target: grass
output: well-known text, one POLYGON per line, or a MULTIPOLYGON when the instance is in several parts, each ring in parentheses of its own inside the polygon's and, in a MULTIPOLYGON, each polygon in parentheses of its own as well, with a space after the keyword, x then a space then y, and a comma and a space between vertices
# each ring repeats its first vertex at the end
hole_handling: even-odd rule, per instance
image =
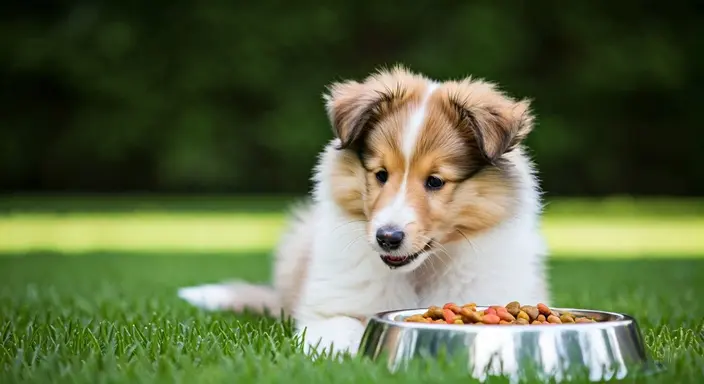
MULTIPOLYGON (((167 202, 172 205, 145 204, 137 211, 126 209, 130 204, 101 210, 99 201, 86 210, 72 200, 63 201, 59 214, 50 201, 25 199, 14 205, 0 199, 0 271, 0 383, 34 382, 109 383, 167 382, 171 383, 248 382, 333 382, 366 383, 387 381, 401 383, 468 382, 459 368, 445 365, 414 366, 393 376, 382 365, 359 359, 311 361, 302 356, 290 324, 248 315, 202 312, 177 299, 174 291, 181 286, 238 277, 253 281, 267 281, 269 274, 269 250, 280 226, 281 215, 271 214, 272 208, 230 209, 226 215, 218 211, 229 206, 226 202, 211 203, 211 209, 198 210, 192 203, 167 202)), ((665 373, 637 382, 700 383, 704 377, 704 253, 701 243, 701 205, 695 202, 683 209, 675 203, 633 205, 576 201, 555 203, 547 209, 546 228, 558 241, 603 244, 585 252, 580 246, 564 246, 551 261, 550 274, 555 293, 555 304, 625 312, 635 316, 641 325, 650 355, 665 365, 665 373), (626 235, 638 247, 627 250, 607 244, 626 235), (650 236, 681 236, 666 245, 645 241, 650 236), (620 234, 605 239, 603 225, 620 234)))
MULTIPOLYGON (((355 360, 339 364, 328 361, 312 362, 301 356, 289 326, 269 319, 223 313, 205 313, 191 307, 175 298, 175 289, 179 286, 240 276, 252 280, 265 280, 268 276, 268 255, 260 254, 238 257, 218 256, 196 257, 190 254, 174 255, 167 259, 160 256, 124 257, 119 253, 99 253, 80 258, 51 254, 10 255, 0 259, 0 301, 2 349, 0 353, 0 382, 196 382, 271 382, 290 381, 313 382, 377 382, 383 380, 406 383, 462 380, 456 370, 436 371, 432 369, 406 372, 392 376, 379 364, 355 360)), ((634 314, 643 328, 646 341, 652 355, 666 364, 667 372, 654 378, 658 382, 697 382, 704 373, 704 353, 701 335, 704 330, 704 289, 700 283, 704 277, 704 260, 605 260, 593 261, 572 259, 552 261, 552 278, 556 293, 556 304, 619 311, 634 314)))

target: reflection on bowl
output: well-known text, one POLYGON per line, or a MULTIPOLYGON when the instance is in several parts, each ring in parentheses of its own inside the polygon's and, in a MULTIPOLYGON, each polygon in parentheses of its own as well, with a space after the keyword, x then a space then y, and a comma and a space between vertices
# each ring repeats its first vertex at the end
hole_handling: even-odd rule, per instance
POLYGON ((529 325, 454 325, 407 322, 403 321, 406 317, 424 313, 427 309, 416 309, 379 313, 370 319, 360 345, 359 353, 374 360, 383 359, 392 371, 402 368, 413 359, 424 358, 438 359, 443 356, 453 359, 461 359, 472 377, 482 380, 488 375, 501 375, 516 379, 536 374, 541 379, 566 380, 584 375, 592 381, 620 379, 635 371, 646 373, 654 372, 656 367, 647 356, 642 336, 635 320, 628 315, 599 311, 563 308, 553 308, 559 312, 569 312, 579 316, 588 316, 600 322, 583 324, 529 325))

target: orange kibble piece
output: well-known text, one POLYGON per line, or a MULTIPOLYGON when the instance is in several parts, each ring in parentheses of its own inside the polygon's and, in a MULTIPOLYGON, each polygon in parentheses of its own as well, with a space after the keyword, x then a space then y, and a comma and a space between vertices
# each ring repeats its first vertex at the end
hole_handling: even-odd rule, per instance
POLYGON ((539 303, 537 306, 539 312, 547 317, 547 316, 551 315, 551 312, 550 308, 546 305, 542 303, 539 303))
POLYGON ((509 322, 515 321, 516 320, 515 317, 506 311, 499 311, 497 314, 501 320, 509 322))

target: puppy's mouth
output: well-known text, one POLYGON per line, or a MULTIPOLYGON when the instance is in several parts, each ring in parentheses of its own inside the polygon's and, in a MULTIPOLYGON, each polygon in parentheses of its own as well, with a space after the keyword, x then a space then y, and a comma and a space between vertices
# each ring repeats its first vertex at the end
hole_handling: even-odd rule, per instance
POLYGON ((380 256, 382 261, 388 266, 392 269, 402 267, 409 264, 418 258, 422 254, 431 250, 432 246, 432 241, 426 244, 421 250, 413 254, 409 255, 401 255, 397 256, 380 254, 380 256))

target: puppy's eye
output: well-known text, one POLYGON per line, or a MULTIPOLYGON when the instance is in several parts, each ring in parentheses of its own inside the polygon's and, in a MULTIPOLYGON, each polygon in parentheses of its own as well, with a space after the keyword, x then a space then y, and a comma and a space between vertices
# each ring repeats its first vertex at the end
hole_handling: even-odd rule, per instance
POLYGON ((377 180, 382 184, 386 183, 386 182, 388 179, 388 172, 385 170, 379 170, 375 175, 377 180))
POLYGON ((443 180, 438 177, 434 176, 429 176, 426 180, 426 181, 425 185, 427 189, 433 190, 437 190, 443 187, 445 183, 443 180))

